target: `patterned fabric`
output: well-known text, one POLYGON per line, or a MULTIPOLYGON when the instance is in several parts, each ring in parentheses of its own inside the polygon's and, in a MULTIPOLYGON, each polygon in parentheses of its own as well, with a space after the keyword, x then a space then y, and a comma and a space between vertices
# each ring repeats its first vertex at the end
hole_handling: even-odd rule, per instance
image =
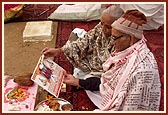
MULTIPOLYGON (((66 92, 64 94, 60 94, 60 97, 67 100, 72 104, 73 104, 73 111, 92 111, 96 108, 94 104, 90 100, 87 95, 85 91, 82 89, 77 89, 71 86, 67 85, 66 92)), ((77 22, 71 21, 73 22, 67 21, 59 21, 58 30, 58 34, 56 43, 56 47, 61 47, 66 44, 67 41, 70 34, 73 30, 75 28, 82 28, 88 31, 94 28, 99 22, 100 21, 83 22, 77 22)), ((59 64, 61 66, 67 70, 67 72, 72 74, 73 72, 73 67, 71 63, 68 60, 65 55, 61 54, 62 55, 58 58, 55 58, 55 62, 59 64)))
POLYGON ((153 53, 158 65, 159 72, 160 76, 161 84, 161 98, 160 107, 160 111, 163 111, 164 109, 165 104, 164 103, 164 97, 165 99, 164 95, 165 91, 164 93, 164 88, 165 80, 164 80, 166 76, 165 77, 164 70, 164 45, 165 41, 164 43, 164 25, 163 25, 158 29, 156 30, 144 31, 144 35, 146 39, 147 37, 147 42, 148 40, 147 44, 152 53, 153 53))
POLYGON ((116 56, 111 57, 103 64, 103 68, 105 67, 106 71, 102 76, 101 81, 102 79, 102 82, 100 86, 100 91, 102 95, 101 110, 122 110, 131 111, 140 110, 151 111, 155 111, 159 110, 161 94, 161 87, 160 80, 157 63, 153 55, 149 50, 146 45, 143 38, 142 40, 138 42, 129 48, 123 51, 116 54, 114 55, 116 56), (113 63, 110 62, 115 62, 113 63))
MULTIPOLYGON (((110 37, 105 37, 101 29, 102 29, 100 23, 99 24, 95 26, 95 28, 91 30, 87 33, 85 34, 84 38, 80 38, 75 41, 71 42, 67 42, 62 48, 64 53, 69 60, 73 65, 74 66, 78 68, 87 73, 94 72, 92 71, 97 72, 102 71, 102 65, 110 55, 110 52, 108 51, 111 51, 112 47, 110 43, 110 37)), ((72 39, 74 38, 70 38, 68 39, 72 39)))

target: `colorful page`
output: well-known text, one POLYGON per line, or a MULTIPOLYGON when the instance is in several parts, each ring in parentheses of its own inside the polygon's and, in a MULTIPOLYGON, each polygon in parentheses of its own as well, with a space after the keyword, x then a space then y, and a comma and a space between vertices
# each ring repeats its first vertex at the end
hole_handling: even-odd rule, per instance
POLYGON ((53 61, 49 59, 44 59, 44 55, 43 54, 40 58, 36 67, 31 78, 31 79, 35 82, 40 86, 50 93, 56 97, 58 97, 63 83, 64 75, 65 70, 53 61))

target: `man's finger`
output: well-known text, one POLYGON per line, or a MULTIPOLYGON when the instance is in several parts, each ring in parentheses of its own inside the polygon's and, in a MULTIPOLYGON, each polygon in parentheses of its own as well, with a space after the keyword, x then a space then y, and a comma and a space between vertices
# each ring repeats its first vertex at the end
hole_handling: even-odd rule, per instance
POLYGON ((50 48, 47 47, 45 48, 41 51, 41 55, 42 54, 50 48))

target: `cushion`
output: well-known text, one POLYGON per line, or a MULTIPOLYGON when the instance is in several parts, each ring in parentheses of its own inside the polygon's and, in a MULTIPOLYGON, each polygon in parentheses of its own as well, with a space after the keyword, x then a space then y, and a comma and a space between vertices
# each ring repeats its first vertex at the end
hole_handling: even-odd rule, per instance
POLYGON ((96 20, 100 19, 101 14, 105 7, 103 5, 99 4, 80 4, 68 5, 62 4, 64 5, 60 5, 48 18, 49 19, 54 20, 58 20, 73 21, 73 20, 88 21, 96 20))
POLYGON ((23 32, 23 41, 26 42, 32 42, 47 41, 51 41, 53 37, 52 33, 52 29, 53 23, 52 21, 31 21, 26 23, 25 28, 23 32))

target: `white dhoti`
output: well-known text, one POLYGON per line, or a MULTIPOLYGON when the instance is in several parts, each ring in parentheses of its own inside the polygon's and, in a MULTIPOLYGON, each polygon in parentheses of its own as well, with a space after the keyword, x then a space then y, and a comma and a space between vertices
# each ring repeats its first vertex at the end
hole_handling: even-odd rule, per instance
MULTIPOLYGON (((100 91, 92 91, 94 92, 87 90, 85 90, 87 95, 94 104, 96 106, 99 108, 100 108, 100 105, 102 98, 100 94, 100 91)), ((74 68, 74 71, 73 76, 80 79, 85 79, 91 77, 96 77, 94 75, 88 74, 86 75, 84 72, 77 68, 74 68)))

